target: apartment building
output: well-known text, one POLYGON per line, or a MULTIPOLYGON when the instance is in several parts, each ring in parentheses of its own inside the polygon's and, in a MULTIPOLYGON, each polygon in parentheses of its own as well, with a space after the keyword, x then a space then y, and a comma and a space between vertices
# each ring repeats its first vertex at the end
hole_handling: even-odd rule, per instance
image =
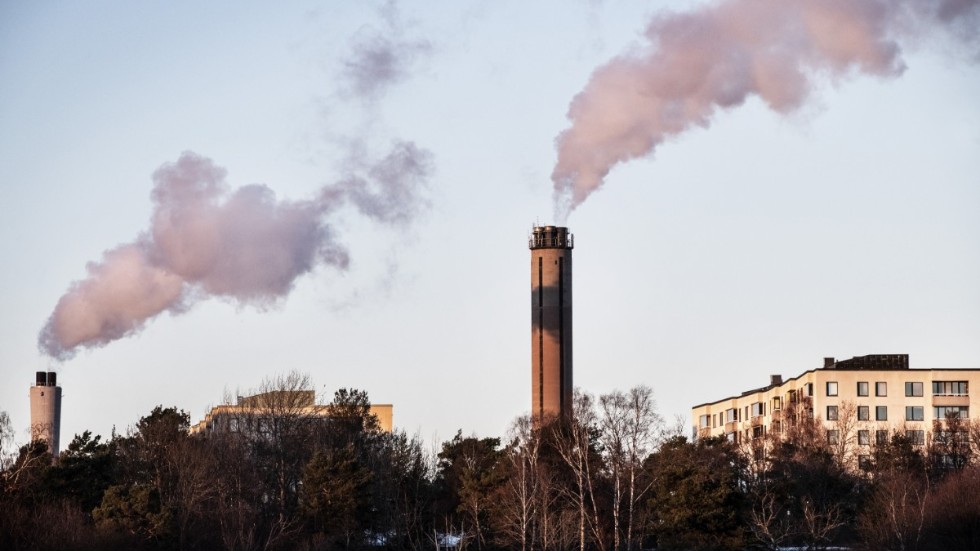
MULTIPOLYGON (((286 390, 267 392, 245 397, 239 396, 236 404, 226 404, 213 407, 200 422, 190 427, 190 433, 229 432, 244 432, 248 430, 263 433, 273 417, 281 416, 328 421, 334 415, 330 405, 315 403, 315 393, 311 390, 286 390)), ((377 419, 380 430, 391 433, 393 426, 393 406, 389 404, 370 404, 370 411, 377 419)))
POLYGON ((933 420, 944 421, 952 416, 969 421, 971 410, 976 414, 980 406, 977 395, 980 391, 980 369, 911 369, 907 355, 872 355, 837 361, 833 358, 825 358, 823 367, 810 370, 788 380, 773 374, 768 385, 715 401, 692 407, 693 432, 697 437, 724 436, 738 442, 784 433, 802 417, 821 421, 828 443, 837 445, 843 425, 854 432, 845 436, 853 439, 858 458, 868 453, 872 444, 888 438, 892 430, 903 430, 916 444, 925 445, 934 427, 933 420))

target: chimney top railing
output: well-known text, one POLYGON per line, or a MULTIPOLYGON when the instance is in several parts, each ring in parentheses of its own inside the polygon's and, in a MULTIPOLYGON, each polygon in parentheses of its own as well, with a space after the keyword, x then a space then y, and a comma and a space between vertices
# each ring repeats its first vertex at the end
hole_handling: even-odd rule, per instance
POLYGON ((567 227, 549 226, 535 226, 532 233, 528 238, 529 249, 552 248, 570 249, 574 248, 574 238, 573 234, 569 233, 567 227))

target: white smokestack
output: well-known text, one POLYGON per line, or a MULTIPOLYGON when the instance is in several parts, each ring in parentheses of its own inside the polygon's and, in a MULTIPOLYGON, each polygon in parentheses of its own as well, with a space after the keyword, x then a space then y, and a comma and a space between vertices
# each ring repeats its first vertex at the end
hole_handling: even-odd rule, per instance
POLYGON ((29 396, 30 400, 31 440, 45 440, 53 459, 58 458, 60 453, 60 425, 62 398, 62 389, 57 383, 57 373, 52 371, 38 371, 35 385, 30 388, 29 396))
POLYGON ((567 114, 573 125, 557 137, 558 160, 553 172, 556 218, 561 221, 599 187, 610 170, 618 163, 651 154, 664 140, 695 126, 708 127, 716 110, 741 105, 751 94, 759 97, 776 112, 789 113, 804 104, 817 77, 841 78, 858 73, 889 77, 899 75, 904 69, 900 46, 905 39, 933 30, 943 30, 974 47, 980 28, 980 0, 723 0, 686 13, 655 16, 646 29, 647 48, 619 56, 595 71, 585 89, 574 98, 567 114))

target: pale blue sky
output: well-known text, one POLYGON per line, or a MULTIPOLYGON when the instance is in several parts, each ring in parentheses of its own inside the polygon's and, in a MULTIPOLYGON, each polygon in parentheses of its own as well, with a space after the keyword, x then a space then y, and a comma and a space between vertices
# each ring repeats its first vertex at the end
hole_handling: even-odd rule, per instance
MULTIPOLYGON (((8 411, 23 442, 29 420, 27 392, 35 371, 57 366, 64 391, 62 443, 86 428, 107 436, 114 424, 121 432, 160 403, 187 409, 195 422, 225 394, 256 387, 265 377, 293 370, 308 372, 327 395, 340 386, 365 389, 376 402, 394 403, 395 425, 428 439, 463 432, 500 436, 529 403, 529 255, 525 239, 533 222, 550 223, 554 139, 567 125, 567 107, 596 67, 640 42, 645 22, 656 10, 644 2, 401 2, 393 28, 380 17, 380 3, 312 2, 285 7, 253 3, 2 3, 0 9, 0 410, 8 411), (161 315, 137 335, 55 365, 37 351, 36 337, 60 297, 103 252, 147 230, 153 170, 190 149, 226 168, 230 185, 264 183, 286 199, 305 199, 340 176, 345 143, 353 138, 381 151, 394 139, 410 140, 434 153, 429 213, 409 230, 393 232, 346 213, 338 228, 353 257, 347 273, 324 267, 299 279, 292 294, 268 312, 209 299, 181 316, 161 315), (353 94, 343 69, 355 46, 379 33, 419 47, 398 80, 369 100, 353 94)), ((647 158, 619 166, 567 222, 575 236, 575 384, 596 393, 643 384, 653 387, 662 413, 688 415, 690 406, 764 385, 772 372, 790 376, 822 364, 821 357, 908 352, 913 367, 980 368, 980 66, 940 45, 924 42, 903 56, 909 69, 898 78, 853 77, 823 84, 803 111, 781 118, 756 100, 717 115, 711 128, 684 133, 647 158)))

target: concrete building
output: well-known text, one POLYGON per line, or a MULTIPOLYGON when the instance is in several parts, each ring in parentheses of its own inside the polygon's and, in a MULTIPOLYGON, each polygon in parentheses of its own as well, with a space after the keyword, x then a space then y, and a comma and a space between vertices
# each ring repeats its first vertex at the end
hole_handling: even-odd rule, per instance
POLYGON ((573 384, 572 355, 572 262, 573 236, 566 227, 548 226, 535 226, 529 240, 529 247, 531 251, 531 338, 532 342, 531 375, 531 411, 533 419, 540 420, 571 412, 573 384))
MULTIPOLYGON (((288 390, 267 392, 247 397, 238 397, 236 405, 226 404, 213 407, 202 420, 190 428, 190 433, 211 432, 239 432, 245 430, 245 423, 261 433, 263 423, 274 416, 286 416, 304 418, 329 420, 333 413, 330 405, 316 404, 314 390, 288 390)), ((371 404, 369 412, 377 418, 380 430, 391 433, 393 425, 393 406, 389 404, 371 404)))
POLYGON ((976 414, 980 399, 976 393, 970 395, 970 389, 980 389, 980 369, 910 369, 908 355, 869 355, 841 361, 825 357, 823 367, 809 370, 788 380, 773 374, 768 385, 718 400, 697 405, 692 408, 693 431, 698 437, 725 436, 738 442, 783 434, 803 416, 820 422, 828 443, 834 445, 845 440, 853 446, 852 454, 859 459, 870 454, 871 446, 895 430, 903 431, 919 445, 926 444, 934 427, 934 421, 944 422, 950 415, 969 420, 971 410, 976 414), (842 429, 854 434, 841 434, 842 429))
POLYGON ((30 399, 31 434, 32 440, 43 440, 47 442, 53 458, 58 458, 60 451, 60 424, 62 393, 61 387, 57 385, 57 372, 51 372, 37 371, 35 385, 31 387, 29 395, 30 399))

